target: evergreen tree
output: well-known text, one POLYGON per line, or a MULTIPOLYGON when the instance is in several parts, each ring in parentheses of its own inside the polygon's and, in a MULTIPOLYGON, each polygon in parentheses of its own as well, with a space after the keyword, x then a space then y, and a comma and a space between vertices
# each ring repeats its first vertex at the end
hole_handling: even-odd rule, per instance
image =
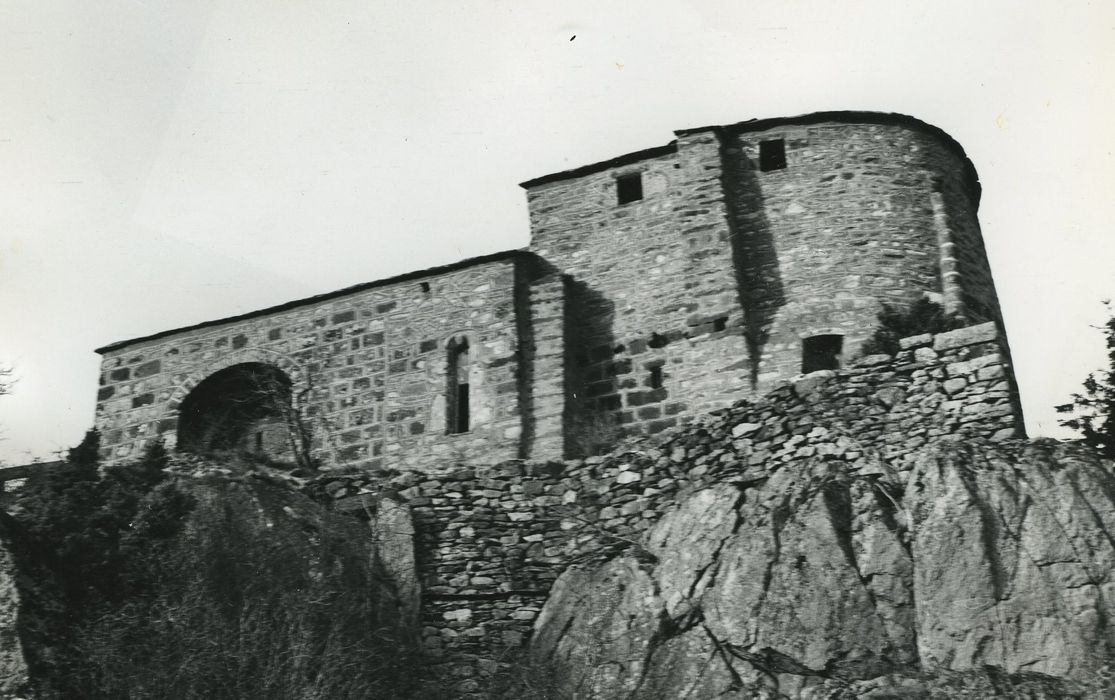
MULTIPOLYGON (((1104 326, 1108 365, 1105 369, 1090 374, 1083 383, 1083 392, 1073 394, 1071 403, 1057 406, 1056 410, 1061 413, 1073 414, 1070 418, 1060 421, 1062 425, 1080 432, 1085 442, 1097 449, 1106 457, 1115 459, 1115 313, 1112 314, 1104 326)), ((1110 312, 1110 302, 1104 302, 1110 312)))

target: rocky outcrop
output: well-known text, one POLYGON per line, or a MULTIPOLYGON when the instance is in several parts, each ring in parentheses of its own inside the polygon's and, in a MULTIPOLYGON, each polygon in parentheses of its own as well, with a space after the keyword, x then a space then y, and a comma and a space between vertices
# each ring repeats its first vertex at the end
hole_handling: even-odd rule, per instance
POLYGON ((1109 697, 1115 690, 1106 680, 1115 656, 1115 482, 1110 465, 1072 447, 968 440, 932 444, 911 455, 909 472, 881 469, 865 460, 835 462, 817 456, 788 462, 774 473, 744 474, 679 495, 678 504, 621 553, 595 565, 570 568, 559 578, 538 620, 532 653, 554 667, 564 691, 578 698, 949 697, 1109 697))

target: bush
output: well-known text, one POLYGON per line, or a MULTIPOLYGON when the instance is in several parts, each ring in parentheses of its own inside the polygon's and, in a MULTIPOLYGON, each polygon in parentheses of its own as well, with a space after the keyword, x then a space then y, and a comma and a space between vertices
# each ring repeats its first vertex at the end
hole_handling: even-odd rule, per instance
POLYGON ((92 433, 61 468, 30 478, 20 494, 16 512, 23 605, 20 625, 38 698, 223 698, 332 699, 411 696, 418 674, 408 630, 403 629, 393 586, 370 549, 371 535, 364 522, 330 513, 300 494, 253 478, 185 480, 165 473, 166 452, 156 445, 137 464, 112 467, 99 474, 96 465, 96 436, 92 433))
POLYGON ((46 696, 83 696, 64 689, 69 678, 82 675, 83 655, 80 632, 104 611, 152 588, 156 582, 143 565, 144 558, 154 556, 177 531, 193 504, 189 496, 165 481, 165 451, 154 445, 140 462, 99 474, 97 463, 99 436, 92 430, 78 447, 71 449, 63 466, 43 470, 28 478, 13 502, 15 553, 20 571, 21 633, 32 678, 49 679, 43 691, 46 696))
POLYGON ((864 356, 875 354, 896 354, 900 350, 899 339, 927 333, 938 333, 963 327, 963 320, 952 314, 947 314, 941 305, 923 297, 903 311, 885 304, 877 316, 879 324, 873 334, 861 347, 860 354, 864 356))
POLYGON ((1060 421, 1061 425, 1079 431, 1085 443, 1095 448, 1105 457, 1115 460, 1115 313, 1111 312, 1109 302, 1105 302, 1111 315, 1103 327, 1108 361, 1107 367, 1099 371, 1089 374, 1083 383, 1083 393, 1074 393, 1070 403, 1057 406, 1056 410, 1061 413, 1072 414, 1070 418, 1060 421))

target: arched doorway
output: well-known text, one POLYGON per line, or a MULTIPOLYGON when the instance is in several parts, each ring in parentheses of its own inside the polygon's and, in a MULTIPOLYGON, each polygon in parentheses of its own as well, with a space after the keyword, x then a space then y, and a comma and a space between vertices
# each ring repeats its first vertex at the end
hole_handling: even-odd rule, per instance
POLYGON ((246 362, 225 368, 204 379, 183 399, 179 409, 177 444, 179 450, 200 453, 223 451, 237 451, 254 453, 274 459, 293 460, 292 442, 293 416, 291 409, 291 380, 285 373, 273 365, 257 362, 246 362))

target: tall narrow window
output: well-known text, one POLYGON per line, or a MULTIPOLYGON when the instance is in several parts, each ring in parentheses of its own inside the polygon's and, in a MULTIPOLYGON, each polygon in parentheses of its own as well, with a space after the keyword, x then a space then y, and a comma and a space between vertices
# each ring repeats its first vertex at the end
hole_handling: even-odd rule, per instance
POLYGON ((840 357, 842 350, 843 335, 818 335, 803 339, 802 373, 808 373, 820 370, 838 369, 840 365, 840 357))
POLYGON ((447 395, 447 432, 451 434, 456 433, 464 433, 470 431, 469 398, 469 369, 470 359, 468 342, 466 338, 461 338, 451 341, 448 347, 448 359, 447 376, 448 380, 447 395))

